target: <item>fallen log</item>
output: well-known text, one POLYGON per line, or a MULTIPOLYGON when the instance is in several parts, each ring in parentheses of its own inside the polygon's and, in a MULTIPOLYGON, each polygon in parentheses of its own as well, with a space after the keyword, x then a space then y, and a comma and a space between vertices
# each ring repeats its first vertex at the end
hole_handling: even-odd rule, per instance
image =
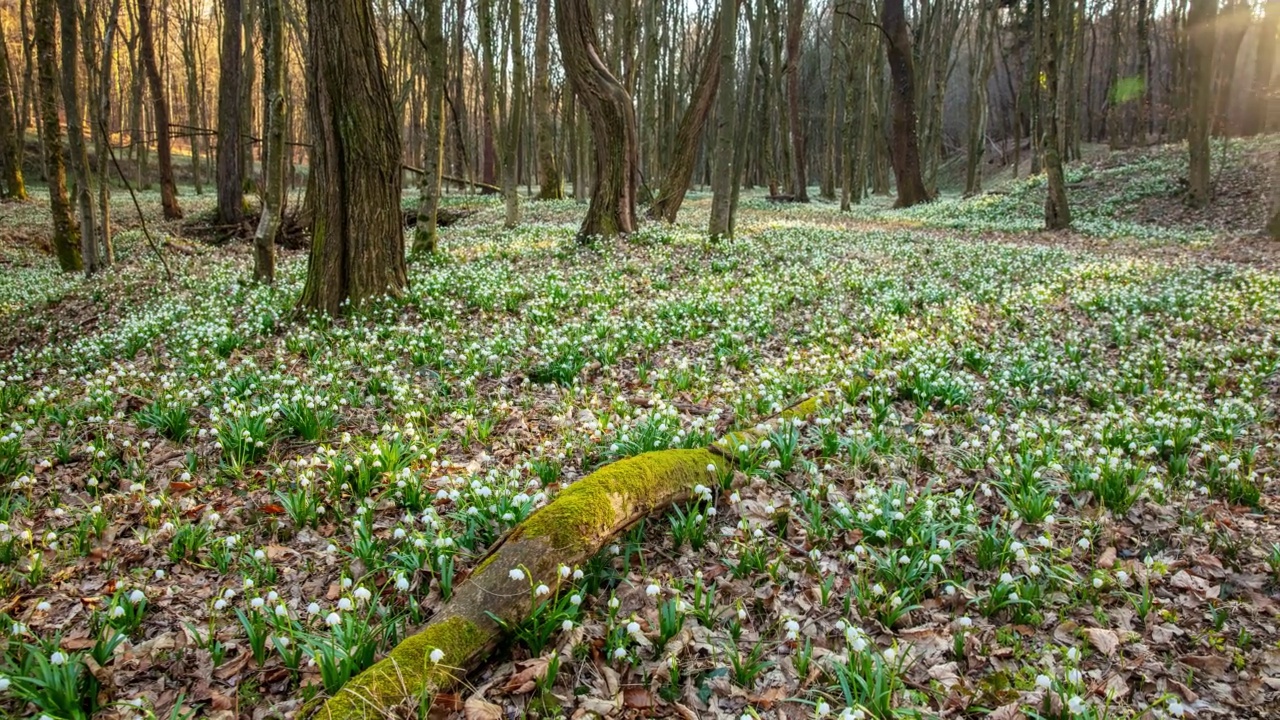
MULTIPOLYGON (((714 486, 721 472, 731 470, 736 445, 759 437, 761 430, 734 432, 708 449, 655 451, 627 458, 605 466, 569 486, 496 543, 423 630, 401 642, 388 656, 351 680, 315 714, 323 720, 370 720, 387 717, 390 710, 413 698, 447 689, 484 661, 502 639, 503 632, 494 615, 508 625, 522 621, 533 607, 532 586, 541 582, 557 593, 564 579, 558 571, 561 566, 582 566, 618 535, 641 520, 674 504, 692 499, 696 485, 714 486), (520 569, 522 574, 513 577, 512 569, 520 569)), ((804 418, 814 415, 821 401, 815 396, 778 414, 781 419, 804 418)))

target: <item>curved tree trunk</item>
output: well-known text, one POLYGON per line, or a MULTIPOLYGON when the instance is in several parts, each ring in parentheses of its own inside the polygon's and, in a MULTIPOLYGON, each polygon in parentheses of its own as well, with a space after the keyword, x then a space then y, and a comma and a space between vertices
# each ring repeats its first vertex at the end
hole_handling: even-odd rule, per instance
MULTIPOLYGON (((408 699, 443 690, 465 678, 465 673, 483 662, 503 637, 500 622, 512 624, 524 621, 534 603, 532 588, 541 582, 554 594, 567 585, 558 568, 582 566, 611 540, 641 520, 674 504, 692 499, 697 485, 715 483, 722 473, 732 473, 732 455, 719 449, 758 438, 760 431, 752 430, 733 434, 710 449, 652 451, 613 463, 572 484, 496 543, 423 630, 401 642, 388 656, 350 681, 314 715, 321 720, 373 720, 387 717, 387 711, 408 699), (429 659, 435 649, 442 653, 437 662, 429 659), (511 577, 515 568, 522 574, 511 577)), ((819 400, 809 399, 781 413, 780 419, 806 418, 816 412, 819 400)))
POLYGON ((908 207, 929 200, 921 174, 915 91, 915 78, 910 41, 902 0, 883 0, 881 24, 887 37, 885 44, 891 78, 892 121, 890 157, 897 182, 897 200, 894 207, 908 207))
POLYGON ((721 61, 722 23, 716 23, 709 45, 706 49, 694 94, 682 115, 670 164, 657 197, 647 210, 647 217, 654 220, 663 219, 670 223, 674 223, 689 187, 699 145, 707 119, 714 104, 723 69, 721 61))
POLYGON ((64 112, 66 117, 69 157, 74 182, 75 198, 79 220, 82 263, 87 276, 106 266, 98 244, 95 229, 93 196, 90 179, 91 175, 83 125, 83 114, 78 90, 79 74, 78 50, 79 46, 77 9, 75 0, 58 0, 60 27, 61 70, 60 75, 64 112))
POLYGON ((219 223, 226 226, 239 226, 243 221, 244 214, 243 185, 243 169, 241 163, 241 134, 239 105, 241 92, 242 0, 222 0, 222 27, 217 128, 216 177, 218 199, 217 208, 219 223))
POLYGON ((263 170, 264 180, 263 205, 259 224, 254 237, 255 252, 254 279, 269 284, 274 283, 275 269, 275 244, 281 226, 285 194, 284 190, 285 160, 285 107, 284 84, 285 68, 283 0, 262 0, 263 55, 264 109, 266 124, 263 170))
POLYGON ((444 163, 445 121, 444 114, 445 104, 446 70, 441 3, 428 2, 424 4, 425 35, 427 59, 427 97, 426 136, 423 172, 420 178, 420 200, 414 234, 413 253, 427 255, 435 253, 438 247, 438 214, 444 163))
POLYGON ((23 141, 20 128, 22 124, 17 121, 16 108, 16 92, 11 82, 10 63, 7 44, 1 39, 6 36, 2 17, 0 17, 0 170, 4 171, 0 177, 0 191, 6 196, 25 201, 27 194, 22 170, 23 152, 23 141))
POLYGON ((629 95, 607 66, 600 50, 589 0, 556 0, 557 30, 566 74, 588 118, 595 147, 595 176, 588 210, 578 234, 580 242, 596 237, 608 238, 636 230, 636 210, 638 179, 638 144, 635 114, 629 95))
POLYGON ((407 285, 401 195, 401 138, 377 38, 372 10, 367 0, 308 0, 308 104, 314 141, 312 170, 316 179, 316 206, 307 279, 299 304, 302 308, 337 315, 349 306, 355 310, 377 297, 400 294, 407 285))
POLYGON ((66 177, 57 99, 58 91, 55 73, 57 66, 55 32, 56 21, 54 0, 35 0, 33 9, 34 37, 37 56, 37 79, 42 135, 53 228, 53 245, 62 270, 68 272, 81 270, 83 266, 79 241, 79 233, 72 215, 72 208, 67 194, 66 177))
POLYGON ((537 124, 537 146, 539 173, 539 200, 558 200, 564 198, 561 168, 555 145, 554 123, 551 105, 551 92, 550 77, 551 69, 550 44, 551 0, 537 0, 534 54, 534 77, 533 100, 535 120, 537 124))
POLYGON ((801 99, 800 94, 800 73, 802 25, 806 0, 791 0, 788 10, 786 39, 787 65, 788 114, 792 155, 792 183, 793 199, 797 202, 808 202, 807 185, 806 139, 800 112, 801 99))
POLYGON ((1208 204, 1210 197, 1210 155, 1209 140, 1212 120, 1213 80, 1213 64, 1216 38, 1215 21, 1218 0, 1191 0, 1188 14, 1190 91, 1190 113, 1188 133, 1189 159, 1187 203, 1193 208, 1202 208, 1208 204))
POLYGON ((737 181, 734 173, 733 162, 735 138, 736 80, 735 74, 738 0, 720 0, 721 14, 717 31, 718 49, 719 78, 716 143, 712 176, 713 197, 709 225, 709 234, 712 239, 732 237, 732 211, 733 189, 737 181))
POLYGON ((157 163, 160 176, 162 209, 166 220, 180 219, 183 215, 177 200, 177 192, 173 171, 168 102, 165 97, 163 79, 160 73, 154 44, 152 22, 152 0, 138 0, 140 51, 152 98, 157 147, 157 163))

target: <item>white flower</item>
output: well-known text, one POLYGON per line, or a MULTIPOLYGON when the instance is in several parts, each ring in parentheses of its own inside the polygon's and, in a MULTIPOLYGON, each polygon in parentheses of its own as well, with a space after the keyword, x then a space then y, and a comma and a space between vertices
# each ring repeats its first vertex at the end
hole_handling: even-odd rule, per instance
MULTIPOLYGON (((228 605, 225 599, 220 598, 214 602, 214 606, 215 610, 220 611, 224 609, 228 605)), ((121 610, 123 612, 122 607, 121 610)))
POLYGON ((361 601, 368 601, 371 597, 371 591, 362 586, 356 588, 353 593, 355 597, 361 601))
POLYGON ((892 663, 895 661, 897 653, 896 649, 892 647, 883 650, 883 657, 887 662, 892 663))
POLYGON ((344 597, 339 599, 338 604, 338 608, 343 611, 350 611, 353 607, 353 602, 348 598, 344 597))
POLYGON ((1052 678, 1044 674, 1039 674, 1036 678, 1036 684, 1040 687, 1046 690, 1050 689, 1052 686, 1052 678))
POLYGON ((570 620, 565 619, 562 623, 561 628, 562 626, 562 631, 567 632, 572 630, 575 624, 570 620))
POLYGON ((633 635, 639 633, 641 629, 641 627, 639 623, 635 621, 632 621, 627 624, 626 629, 628 633, 633 635))
POLYGON ((1078 696, 1072 696, 1068 702, 1068 708, 1072 714, 1077 715, 1082 714, 1086 708, 1083 699, 1078 696))
POLYGON ((575 606, 580 605, 582 601, 581 595, 577 594, 573 594, 569 599, 571 604, 575 606))
POLYGON ((285 605, 281 604, 275 607, 275 614, 279 617, 287 617, 288 613, 288 609, 285 605))
POLYGON ((397 577, 395 584, 398 591, 403 592, 407 591, 410 586, 410 581, 404 576, 402 575, 397 577))
POLYGON ((132 604, 137 604, 145 600, 145 595, 141 589, 135 589, 128 594, 128 599, 132 604))
POLYGON ((4 692, 8 690, 11 683, 10 679, 6 677, 0 676, 0 692, 4 692))
POLYGON ((438 664, 444 659, 444 653, 441 649, 437 648, 433 649, 429 656, 430 661, 434 664, 438 664))
POLYGON ((307 606, 307 610, 308 614, 313 615, 319 614, 321 610, 320 606, 317 602, 312 602, 307 606))
POLYGON ((828 703, 822 700, 819 700, 815 709, 815 714, 819 717, 824 717, 830 713, 830 707, 828 703))
MULTIPOLYGON (((1186 708, 1181 702, 1171 698, 1168 704, 1168 710, 1171 715, 1176 718, 1182 718, 1185 714, 1186 708)), ((0 680, 6 686, 7 688, 7 680, 0 680)))
POLYGON ((337 625, 341 623, 341 619, 337 612, 331 612, 326 616, 325 621, 326 625, 332 627, 337 625))
POLYGON ((62 651, 54 651, 49 657, 49 663, 56 666, 61 666, 67 662, 67 657, 62 651))
POLYGON ((625 648, 619 647, 614 650, 613 655, 615 659, 622 659, 627 656, 627 652, 625 648))
POLYGON ((544 584, 539 584, 534 591, 535 596, 544 596, 549 594, 550 590, 548 586, 544 584))
POLYGON ((958 621, 959 625, 966 628, 970 627, 974 624, 971 618, 967 616, 962 616, 958 621))
POLYGON ((522 581, 526 578, 524 571, 519 568, 512 568, 508 574, 510 579, 516 581, 522 581))
POLYGON ((256 597, 250 600, 251 607, 255 609, 259 609, 263 607, 265 603, 264 599, 260 597, 256 597))
POLYGON ((649 584, 646 588, 646 595, 652 597, 657 595, 661 592, 661 588, 656 584, 649 584))
POLYGON ((47 601, 42 601, 36 605, 36 610, 43 613, 48 612, 51 608, 51 604, 47 601))

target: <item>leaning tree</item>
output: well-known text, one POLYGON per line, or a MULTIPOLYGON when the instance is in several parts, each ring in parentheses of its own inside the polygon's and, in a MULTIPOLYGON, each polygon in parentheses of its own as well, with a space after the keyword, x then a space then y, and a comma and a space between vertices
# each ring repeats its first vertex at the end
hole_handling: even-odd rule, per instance
POLYGON ((357 309, 369 300, 386 295, 399 295, 407 286, 401 198, 401 141, 398 120, 381 55, 370 0, 307 0, 308 65, 308 107, 313 135, 311 162, 317 197, 308 272, 300 307, 336 315, 348 307, 357 309))
POLYGON ((885 46, 891 78, 891 161, 897 182, 897 196, 896 207, 906 207, 927 201, 929 197, 924 185, 921 173, 916 102, 916 81, 911 46, 911 40, 906 20, 903 0, 884 0, 881 11, 881 24, 885 37, 885 46))
POLYGON ((565 72, 576 97, 587 114, 595 147, 595 179, 588 210, 578 234, 579 240, 627 234, 635 230, 638 177, 638 153, 637 124, 631 99, 627 91, 609 69, 597 38, 590 0, 556 0, 557 30, 565 72))

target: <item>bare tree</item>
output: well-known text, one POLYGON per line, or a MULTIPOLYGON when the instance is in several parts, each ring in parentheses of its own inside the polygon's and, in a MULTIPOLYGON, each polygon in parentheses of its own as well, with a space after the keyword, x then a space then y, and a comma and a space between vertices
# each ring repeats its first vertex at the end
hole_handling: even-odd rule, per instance
POLYGON ((733 171, 735 113, 737 12, 738 0, 720 0, 719 41, 719 79, 716 140, 712 181, 713 196, 709 226, 709 235, 714 239, 731 236, 732 198, 736 178, 733 171))
POLYGON ((969 57, 970 69, 969 78, 968 131, 965 195, 974 195, 982 191, 982 168, 985 151, 988 111, 988 84, 994 64, 994 46, 993 37, 997 31, 996 24, 996 3, 989 0, 974 0, 975 10, 969 57))
POLYGON ((806 143, 804 127, 801 118, 800 75, 802 23, 805 10, 806 0, 790 0, 788 7, 786 40, 787 54, 786 72, 787 76, 789 122, 792 154, 792 187, 793 199, 798 202, 808 202, 807 183, 806 143))
POLYGON ((1065 141, 1061 120, 1063 100, 1060 96, 1062 81, 1061 75, 1065 45, 1063 41, 1064 30, 1071 18, 1069 0, 1033 0, 1037 21, 1046 24, 1047 34, 1042 33, 1045 98, 1042 103, 1044 137, 1042 143, 1048 188, 1045 206, 1045 229, 1056 230, 1070 228, 1071 214, 1067 197, 1063 161, 1065 141), (1047 3, 1047 18, 1042 6, 1047 3))
POLYGON ((238 227, 244 219, 243 176, 241 145, 241 116, 239 107, 241 92, 242 0, 222 0, 222 26, 217 129, 216 176, 218 199, 217 210, 220 224, 231 227, 238 227))
POLYGON ((510 29, 510 50, 512 67, 511 108, 505 123, 503 143, 503 179, 502 184, 505 208, 504 227, 513 228, 518 225, 520 217, 518 186, 518 175, 519 165, 517 156, 523 124, 525 81, 525 65, 523 44, 522 0, 510 0, 508 22, 510 29))
POLYGON ((1272 79, 1274 70, 1277 45, 1280 41, 1280 0, 1271 0, 1266 4, 1264 18, 1258 25, 1258 36, 1252 92, 1249 99, 1249 106, 1243 131, 1247 135, 1255 135, 1267 130, 1268 118, 1269 94, 1274 86, 1272 79))
POLYGON ((381 296, 401 294, 407 285, 401 205, 401 137, 381 54, 372 10, 368 0, 307 0, 308 60, 307 76, 309 113, 314 139, 311 168, 316 178, 317 201, 307 279, 300 301, 301 308, 337 315, 348 307, 356 309, 381 296))
POLYGON ((34 38, 37 56, 37 80, 43 144, 53 226, 53 244, 61 269, 66 272, 79 271, 83 268, 78 229, 72 216, 71 204, 68 198, 59 113, 58 109, 57 54, 55 31, 57 23, 54 0, 34 0, 33 11, 34 38))
POLYGON ((589 208, 578 233, 579 241, 630 233, 635 230, 638 174, 638 147, 636 121, 630 96, 605 63, 598 40, 590 0, 556 0, 557 31, 566 75, 588 118, 595 145, 595 175, 589 208))
POLYGON ((261 17, 264 38, 263 51, 263 86, 265 102, 266 128, 263 169, 264 181, 263 206, 259 224, 254 239, 255 250, 254 277, 257 281, 269 284, 275 281, 275 244, 281 226, 285 196, 284 188, 285 160, 285 105, 284 86, 285 66, 283 0, 262 0, 261 17))
POLYGON ((156 134, 158 168, 160 175, 162 209, 165 218, 170 220, 182 218, 182 212, 177 200, 177 193, 173 170, 169 111, 155 48, 152 23, 152 0, 138 0, 138 26, 140 42, 140 51, 150 90, 156 134))
POLYGON ((551 68, 550 45, 551 0, 536 0, 536 17, 535 24, 533 108, 536 123, 538 163, 540 176, 538 200, 558 200, 564 197, 561 168, 555 145, 555 132, 551 104, 551 68))
POLYGON ((427 97, 426 138, 423 171, 420 178, 420 200, 414 234, 413 250, 415 254, 434 254, 438 244, 438 217, 445 146, 445 89, 447 84, 442 12, 441 3, 429 1, 424 4, 424 40, 427 57, 427 97))
POLYGON ((86 274, 94 274, 106 265, 94 231, 94 208, 91 184, 91 172, 84 133, 82 108, 79 96, 79 39, 76 0, 58 0, 61 60, 60 76, 63 105, 66 118, 69 156, 74 183, 76 204, 79 217, 82 262, 86 274))
POLYGON ((17 121, 16 93, 11 81, 10 62, 2 14, 0 14, 0 172, 0 194, 23 201, 27 196, 22 166, 23 156, 23 140, 20 127, 25 124, 17 121))
POLYGON ((723 70, 722 56, 723 44, 723 22, 717 22, 702 60, 699 64, 700 70, 694 92, 681 118, 670 160, 659 191, 646 214, 651 219, 664 219, 668 222, 674 223, 687 193, 706 121, 715 102, 723 70))
POLYGON ((906 207, 930 200, 921 177, 919 143, 917 125, 915 77, 910 39, 902 0, 884 0, 881 13, 881 25, 886 36, 885 43, 891 78, 892 131, 891 142, 891 160, 897 182, 897 196, 896 207, 906 207))
POLYGON ((1189 155, 1188 188, 1187 203, 1194 208, 1202 208, 1208 204, 1211 193, 1209 140, 1212 121, 1214 56, 1216 39, 1215 19, 1217 12, 1217 0, 1191 0, 1188 19, 1190 62, 1190 115, 1188 135, 1189 155))

